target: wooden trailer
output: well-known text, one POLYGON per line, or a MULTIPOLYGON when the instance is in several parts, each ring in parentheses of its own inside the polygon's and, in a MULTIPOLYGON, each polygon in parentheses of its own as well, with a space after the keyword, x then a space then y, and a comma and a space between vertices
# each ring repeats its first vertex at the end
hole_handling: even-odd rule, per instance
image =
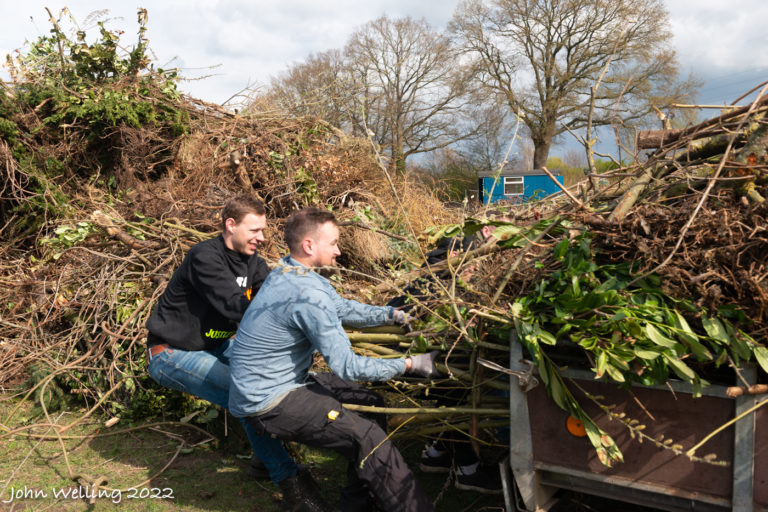
MULTIPOLYGON (((647 441, 640 443, 632 438, 628 429, 578 392, 576 396, 598 425, 615 438, 625 460, 609 468, 600 463, 594 449, 587 438, 572 434, 567 427, 568 414, 555 405, 541 384, 526 393, 521 389, 516 376, 512 376, 510 390, 510 462, 502 467, 505 478, 505 496, 508 510, 545 511, 554 504, 553 496, 558 489, 566 489, 669 511, 730 511, 739 512, 768 511, 768 450, 760 440, 768 438, 768 407, 759 409, 715 436, 695 454, 700 457, 714 452, 723 465, 693 462, 689 458, 658 447, 647 441)), ((704 388, 702 397, 693 399, 691 387, 684 382, 671 382, 665 387, 634 386, 629 390, 622 390, 614 383, 596 381, 590 370, 566 369, 564 373, 591 394, 599 396, 602 404, 615 404, 613 411, 646 425, 644 432, 654 439, 661 435, 689 449, 717 428, 766 398, 758 395, 746 395, 734 399, 726 395, 727 386, 713 385, 704 388)), ((521 345, 511 339, 511 371, 526 371, 521 345)), ((756 381, 756 369, 748 366, 740 372, 746 380, 756 381)))

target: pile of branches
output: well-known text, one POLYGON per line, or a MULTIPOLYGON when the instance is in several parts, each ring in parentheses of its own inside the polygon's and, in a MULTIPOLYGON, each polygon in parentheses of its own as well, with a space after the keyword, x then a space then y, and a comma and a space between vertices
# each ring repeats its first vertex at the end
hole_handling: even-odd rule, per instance
MULTIPOLYGON (((240 114, 176 93, 174 74, 149 69, 139 53, 112 63, 109 74, 92 72, 97 63, 69 62, 57 44, 49 44, 44 67, 28 60, 0 97, 0 171, 5 179, 0 195, 0 305, 2 388, 33 396, 44 412, 72 398, 115 417, 138 417, 174 410, 180 416, 203 406, 156 387, 145 374, 144 324, 171 273, 191 245, 220 232, 217 211, 228 197, 247 192, 264 200, 273 230, 262 255, 272 262, 285 252, 279 233, 284 217, 297 207, 330 205, 348 227, 341 237, 350 241, 335 282, 349 298, 383 304, 410 284, 421 283, 426 290, 409 298, 415 303, 413 332, 349 333, 357 351, 378 357, 402 357, 403 353, 439 349, 446 378, 433 382, 395 380, 386 385, 396 403, 396 435, 432 436, 445 429, 464 431, 474 443, 503 444, 495 429, 504 423, 511 332, 524 346, 550 396, 559 406, 581 420, 604 463, 622 458, 613 440, 590 419, 561 375, 558 356, 576 352, 599 377, 624 385, 631 382, 658 384, 674 378, 689 382, 697 393, 707 382, 709 368, 753 360, 768 369, 764 321, 768 304, 768 236, 766 232, 766 98, 711 120, 663 137, 657 150, 631 166, 591 176, 574 188, 535 204, 509 206, 503 218, 488 216, 486 210, 451 212, 405 177, 390 176, 370 141, 349 137, 317 119, 287 119, 267 112, 240 114), (492 226, 498 242, 478 244, 437 264, 422 266, 430 244, 444 237, 475 236, 483 226, 492 226), (437 407, 440 394, 448 396, 455 407, 437 407), (32 71, 62 65, 56 74, 32 71)), ((98 50, 113 51, 108 34, 98 50)))
MULTIPOLYGON (((394 294, 404 283, 425 278, 428 294, 413 293, 417 312, 416 332, 396 338, 400 349, 422 350, 438 347, 445 351, 444 368, 451 378, 436 387, 463 382, 466 393, 458 411, 443 410, 442 414, 458 414, 454 423, 441 419, 440 426, 402 426, 398 435, 461 428, 473 442, 483 438, 478 429, 478 418, 500 415, 498 409, 484 407, 484 400, 496 401, 493 390, 506 386, 510 329, 522 342, 552 400, 583 423, 601 461, 607 464, 623 458, 614 441, 584 411, 578 390, 560 374, 562 365, 575 364, 623 387, 632 382, 655 386, 673 379, 689 382, 696 397, 711 380, 728 385, 748 385, 738 377, 743 363, 757 361, 762 381, 768 368, 768 339, 764 322, 768 301, 768 233, 766 229, 768 174, 766 170, 768 143, 768 98, 762 96, 749 105, 667 136, 662 146, 640 162, 601 174, 589 175, 583 183, 539 203, 509 207, 503 220, 491 220, 480 211, 463 223, 436 230, 434 236, 469 236, 485 225, 495 225, 498 241, 459 254, 444 262, 398 276, 377 288, 394 294)), ((356 335, 367 352, 377 351, 365 335, 356 335)), ((682 446, 658 444, 679 454, 686 453, 682 446)), ((423 396, 423 390, 415 387, 414 396, 423 396)), ((441 414, 439 408, 423 414, 441 414)), ((699 461, 693 450, 686 455, 699 461)))
POLYGON ((247 193, 264 200, 269 220, 268 239, 260 254, 272 262, 287 252, 279 234, 285 217, 298 207, 317 206, 333 208, 345 225, 346 265, 361 271, 376 265, 398 264, 417 242, 402 219, 411 215, 414 233, 452 218, 434 197, 402 176, 383 179, 377 153, 369 140, 351 137, 318 119, 281 117, 269 112, 239 113, 178 93, 176 72, 152 68, 146 56, 145 11, 139 10, 139 44, 126 55, 119 54, 118 34, 102 28, 100 40, 94 43, 68 37, 53 18, 51 34, 33 44, 33 52, 15 59, 11 82, 0 84, 0 326, 4 332, 0 346, 0 389, 33 398, 42 413, 75 401, 114 417, 141 418, 160 414, 181 417, 210 406, 158 387, 145 375, 145 321, 171 275, 193 243, 216 236, 221 230, 219 212, 226 199, 247 193))

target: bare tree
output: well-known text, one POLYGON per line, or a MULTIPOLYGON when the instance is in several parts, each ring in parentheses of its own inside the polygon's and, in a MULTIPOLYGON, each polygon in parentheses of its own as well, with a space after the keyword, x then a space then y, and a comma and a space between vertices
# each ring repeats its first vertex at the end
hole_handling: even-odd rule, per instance
POLYGON ((466 191, 476 191, 478 186, 478 180, 477 170, 473 162, 469 161, 464 154, 450 147, 444 147, 428 154, 415 165, 409 167, 409 174, 427 184, 445 200, 454 201, 463 201, 466 191))
POLYGON ((349 125, 349 113, 347 109, 353 97, 350 77, 340 50, 329 50, 316 54, 312 54, 303 62, 290 67, 287 71, 272 80, 266 95, 271 105, 293 115, 318 117, 338 127, 343 128, 349 125))
POLYGON ((582 169, 587 168, 588 163, 585 156, 583 152, 576 149, 568 149, 565 153, 562 159, 564 163, 568 166, 572 168, 580 168, 582 169))
POLYGON ((518 169, 523 170, 530 169, 533 157, 533 146, 526 127, 505 107, 503 99, 498 95, 489 95, 487 90, 477 89, 474 95, 473 109, 470 114, 473 120, 472 124, 476 127, 476 135, 460 144, 460 150, 477 171, 493 172, 499 170, 503 166, 505 170, 518 169))
POLYGON ((383 16, 365 25, 352 35, 344 51, 357 99, 351 117, 357 130, 370 130, 390 159, 390 168, 404 172, 407 159, 412 155, 433 151, 473 135, 474 130, 463 123, 461 117, 468 101, 467 92, 469 81, 468 69, 461 65, 447 37, 432 29, 426 21, 409 18, 393 19, 383 16))
POLYGON ((512 112, 519 112, 528 128, 535 147, 533 164, 537 167, 544 165, 554 138, 568 128, 576 130, 585 127, 589 119, 590 92, 603 71, 607 69, 595 96, 595 110, 592 122, 595 126, 608 124, 619 119, 628 123, 648 115, 652 107, 663 109, 696 91, 697 85, 694 80, 678 81, 676 56, 670 46, 671 36, 668 26, 668 14, 661 0, 487 0, 466 0, 457 9, 449 27, 464 50, 475 57, 482 83, 503 95, 512 112))

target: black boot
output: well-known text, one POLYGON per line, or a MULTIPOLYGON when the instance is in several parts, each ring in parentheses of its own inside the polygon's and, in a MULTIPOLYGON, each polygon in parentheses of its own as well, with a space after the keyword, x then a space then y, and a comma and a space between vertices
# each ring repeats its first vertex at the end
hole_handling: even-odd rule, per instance
POLYGON ((317 490, 317 486, 311 476, 308 472, 303 472, 278 482, 283 494, 283 499, 281 505, 281 510, 285 512, 332 512, 335 510, 325 502, 317 490))
POLYGON ((322 498, 320 494, 320 487, 314 479, 308 465, 302 464, 297 464, 297 476, 299 481, 299 485, 307 494, 319 498, 322 502, 322 498))
POLYGON ((367 486, 361 482, 357 485, 346 485, 341 491, 339 507, 341 512, 373 512, 379 510, 375 505, 367 486))
MULTIPOLYGON (((254 453, 250 461, 249 470, 249 474, 254 478, 260 480, 267 480, 271 478, 270 474, 262 460, 254 453)), ((312 478, 309 472, 309 466, 304 464, 297 464, 298 475, 307 475, 309 480, 308 481, 317 488, 317 485, 312 478)))
POLYGON ((270 477, 269 473, 263 462, 260 460, 256 454, 253 454, 250 461, 249 472, 252 477, 256 479, 262 480, 269 479, 270 477))

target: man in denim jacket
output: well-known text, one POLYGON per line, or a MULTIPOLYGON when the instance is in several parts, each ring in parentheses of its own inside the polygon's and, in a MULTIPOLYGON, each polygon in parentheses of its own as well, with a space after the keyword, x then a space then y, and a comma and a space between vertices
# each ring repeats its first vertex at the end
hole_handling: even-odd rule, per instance
POLYGON ((341 324, 359 327, 405 322, 405 314, 390 307, 369 306, 340 297, 326 279, 311 268, 333 266, 339 253, 338 245, 339 231, 333 213, 315 208, 295 212, 285 224, 285 241, 291 251, 269 275, 244 315, 230 350, 230 411, 237 417, 242 417, 258 431, 283 439, 338 451, 349 460, 348 485, 342 494, 341 510, 372 510, 366 494, 370 491, 380 509, 388 511, 429 511, 433 509, 431 501, 419 484, 396 448, 387 438, 381 425, 359 414, 342 408, 342 403, 383 404, 381 397, 350 380, 384 381, 407 372, 427 377, 437 374, 434 362, 437 353, 416 355, 401 359, 377 359, 355 355, 341 324), (313 374, 309 372, 315 351, 319 351, 335 374, 313 374))
MULTIPOLYGON (((230 345, 238 324, 248 305, 269 272, 267 264, 257 253, 258 246, 263 242, 266 223, 266 213, 263 203, 249 196, 241 196, 229 200, 222 210, 222 234, 193 246, 173 275, 148 321, 148 372, 155 381, 164 386, 191 394, 227 408, 229 389, 229 361, 224 354, 230 345)), ((300 471, 279 440, 257 434, 249 424, 242 422, 255 455, 251 467, 260 476, 267 470, 271 479, 281 487, 284 495, 283 510, 315 509, 322 510, 323 505, 307 470, 300 471), (255 465, 260 460, 264 465, 255 465)))

